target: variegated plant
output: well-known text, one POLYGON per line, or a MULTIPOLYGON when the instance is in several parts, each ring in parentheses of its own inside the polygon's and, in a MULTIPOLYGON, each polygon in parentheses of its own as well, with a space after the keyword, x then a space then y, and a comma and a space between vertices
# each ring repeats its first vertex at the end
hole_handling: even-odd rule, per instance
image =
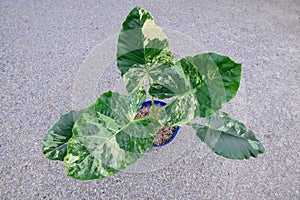
POLYGON ((246 159, 264 152, 264 147, 255 137, 254 133, 243 124, 225 113, 218 111, 221 107, 235 96, 239 87, 241 75, 241 64, 236 63, 228 57, 214 53, 206 53, 184 58, 175 62, 166 37, 161 28, 155 24, 153 18, 149 12, 136 6, 128 15, 122 26, 119 36, 117 47, 117 64, 126 85, 129 94, 123 95, 109 91, 104 93, 90 106, 80 111, 72 111, 62 116, 45 137, 43 145, 43 153, 48 159, 64 161, 67 175, 76 179, 84 180, 101 179, 117 173, 135 162, 142 157, 144 152, 151 148, 157 131, 162 126, 168 126, 187 125, 192 126, 200 140, 207 144, 215 153, 230 159, 246 159), (169 99, 167 105, 160 109, 158 119, 156 114, 140 119, 134 118, 146 98, 146 89, 153 98, 169 99), (203 125, 193 122, 198 118, 207 118, 207 125, 203 125))

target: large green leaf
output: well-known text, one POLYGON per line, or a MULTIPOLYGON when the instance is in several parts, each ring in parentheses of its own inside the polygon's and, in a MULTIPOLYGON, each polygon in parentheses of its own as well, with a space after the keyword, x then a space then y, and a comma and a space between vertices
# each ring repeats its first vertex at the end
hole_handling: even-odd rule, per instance
POLYGON ((113 92, 107 92, 102 94, 93 105, 87 108, 76 122, 73 129, 73 135, 68 144, 68 153, 65 159, 65 164, 67 175, 77 179, 85 180, 100 179, 114 174, 124 169, 142 157, 145 151, 152 147, 152 143, 155 138, 156 133, 160 126, 157 120, 150 118, 135 119, 135 116, 145 99, 145 90, 140 91, 134 91, 127 95, 123 96, 113 92))
POLYGON ((149 12, 136 6, 128 15, 126 19, 123 23, 122 28, 119 35, 117 47, 117 64, 122 76, 123 76, 128 92, 140 87, 145 85, 145 80, 156 80, 163 69, 173 66, 173 56, 170 50, 166 35, 163 33, 161 28, 155 24, 153 18, 149 12))
POLYGON ((265 150, 263 146, 256 138, 253 132, 249 129, 242 123, 234 119, 227 114, 222 112, 218 112, 208 118, 207 119, 208 126, 197 124, 193 124, 192 126, 196 132, 197 136, 211 149, 217 154, 231 159, 249 159, 250 156, 257 157, 257 155, 264 152, 265 150))
POLYGON ((196 117, 207 117, 222 107, 222 104, 227 102, 235 96, 239 87, 241 75, 241 64, 236 63, 228 57, 212 53, 206 53, 191 57, 186 57, 177 62, 174 67, 165 69, 155 83, 150 88, 149 93, 154 96, 162 99, 177 96, 171 102, 164 107, 166 111, 161 114, 161 119, 163 124, 174 126, 189 122, 196 117))
POLYGON ((72 110, 66 114, 61 116, 58 122, 54 124, 54 125, 51 129, 47 134, 43 142, 43 153, 48 159, 55 160, 59 160, 63 161, 67 153, 67 144, 68 140, 72 137, 72 129, 74 125, 75 122, 81 114, 83 110, 79 111, 76 111, 72 110))

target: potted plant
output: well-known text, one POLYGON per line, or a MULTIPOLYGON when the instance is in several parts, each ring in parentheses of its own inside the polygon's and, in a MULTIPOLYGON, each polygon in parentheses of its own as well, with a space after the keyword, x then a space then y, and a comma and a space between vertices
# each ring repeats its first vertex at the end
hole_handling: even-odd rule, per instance
POLYGON ((264 147, 256 138, 253 132, 242 123, 234 119, 224 112, 219 111, 223 104, 234 98, 239 87, 241 75, 241 64, 235 62, 228 57, 214 53, 204 53, 192 57, 188 56, 175 62, 166 37, 161 28, 155 24, 153 18, 149 12, 136 6, 128 15, 122 25, 117 44, 117 64, 125 83, 128 94, 124 95, 110 91, 103 93, 91 106, 79 111, 72 111, 60 117, 59 121, 53 126, 46 136, 43 143, 43 153, 48 159, 64 161, 66 171, 68 176, 77 179, 84 180, 101 179, 116 174, 135 162, 143 156, 144 152, 153 146, 153 142, 160 127, 165 126, 175 127, 180 126, 192 126, 200 140, 217 154, 230 159, 248 159, 264 152, 264 147), (151 115, 141 118, 135 117, 146 98, 146 90, 151 96, 151 115), (155 98, 160 99, 167 99, 166 105, 158 109, 154 107, 155 98), (196 122, 196 118, 206 118, 208 124, 204 125, 196 122))

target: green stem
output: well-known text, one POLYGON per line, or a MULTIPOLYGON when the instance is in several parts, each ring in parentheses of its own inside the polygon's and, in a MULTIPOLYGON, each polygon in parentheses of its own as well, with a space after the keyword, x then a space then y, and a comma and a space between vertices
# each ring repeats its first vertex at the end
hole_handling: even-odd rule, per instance
MULTIPOLYGON (((151 107, 152 113, 151 111, 151 115, 153 118, 155 109, 154 106, 154 98, 151 94, 151 100, 152 102, 151 107)), ((148 81, 149 83, 149 87, 150 87, 152 83, 151 84, 151 80, 150 77, 148 73, 148 69, 146 67, 148 81)))
POLYGON ((151 116, 154 116, 155 112, 154 114, 155 109, 154 106, 154 98, 155 97, 151 96, 152 102, 151 109, 152 107, 152 112, 151 116))

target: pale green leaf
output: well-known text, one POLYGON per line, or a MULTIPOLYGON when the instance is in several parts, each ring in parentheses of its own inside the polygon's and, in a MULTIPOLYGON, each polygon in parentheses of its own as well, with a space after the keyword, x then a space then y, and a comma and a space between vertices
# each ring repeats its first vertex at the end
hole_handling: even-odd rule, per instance
POLYGON ((197 124, 193 124, 192 126, 196 132, 197 136, 211 149, 217 154, 227 158, 234 159, 248 159, 252 156, 253 157, 257 157, 257 155, 264 152, 265 150, 261 143, 257 140, 253 132, 249 129, 242 123, 234 119, 227 114, 222 112, 218 112, 207 118, 208 126, 197 124))

